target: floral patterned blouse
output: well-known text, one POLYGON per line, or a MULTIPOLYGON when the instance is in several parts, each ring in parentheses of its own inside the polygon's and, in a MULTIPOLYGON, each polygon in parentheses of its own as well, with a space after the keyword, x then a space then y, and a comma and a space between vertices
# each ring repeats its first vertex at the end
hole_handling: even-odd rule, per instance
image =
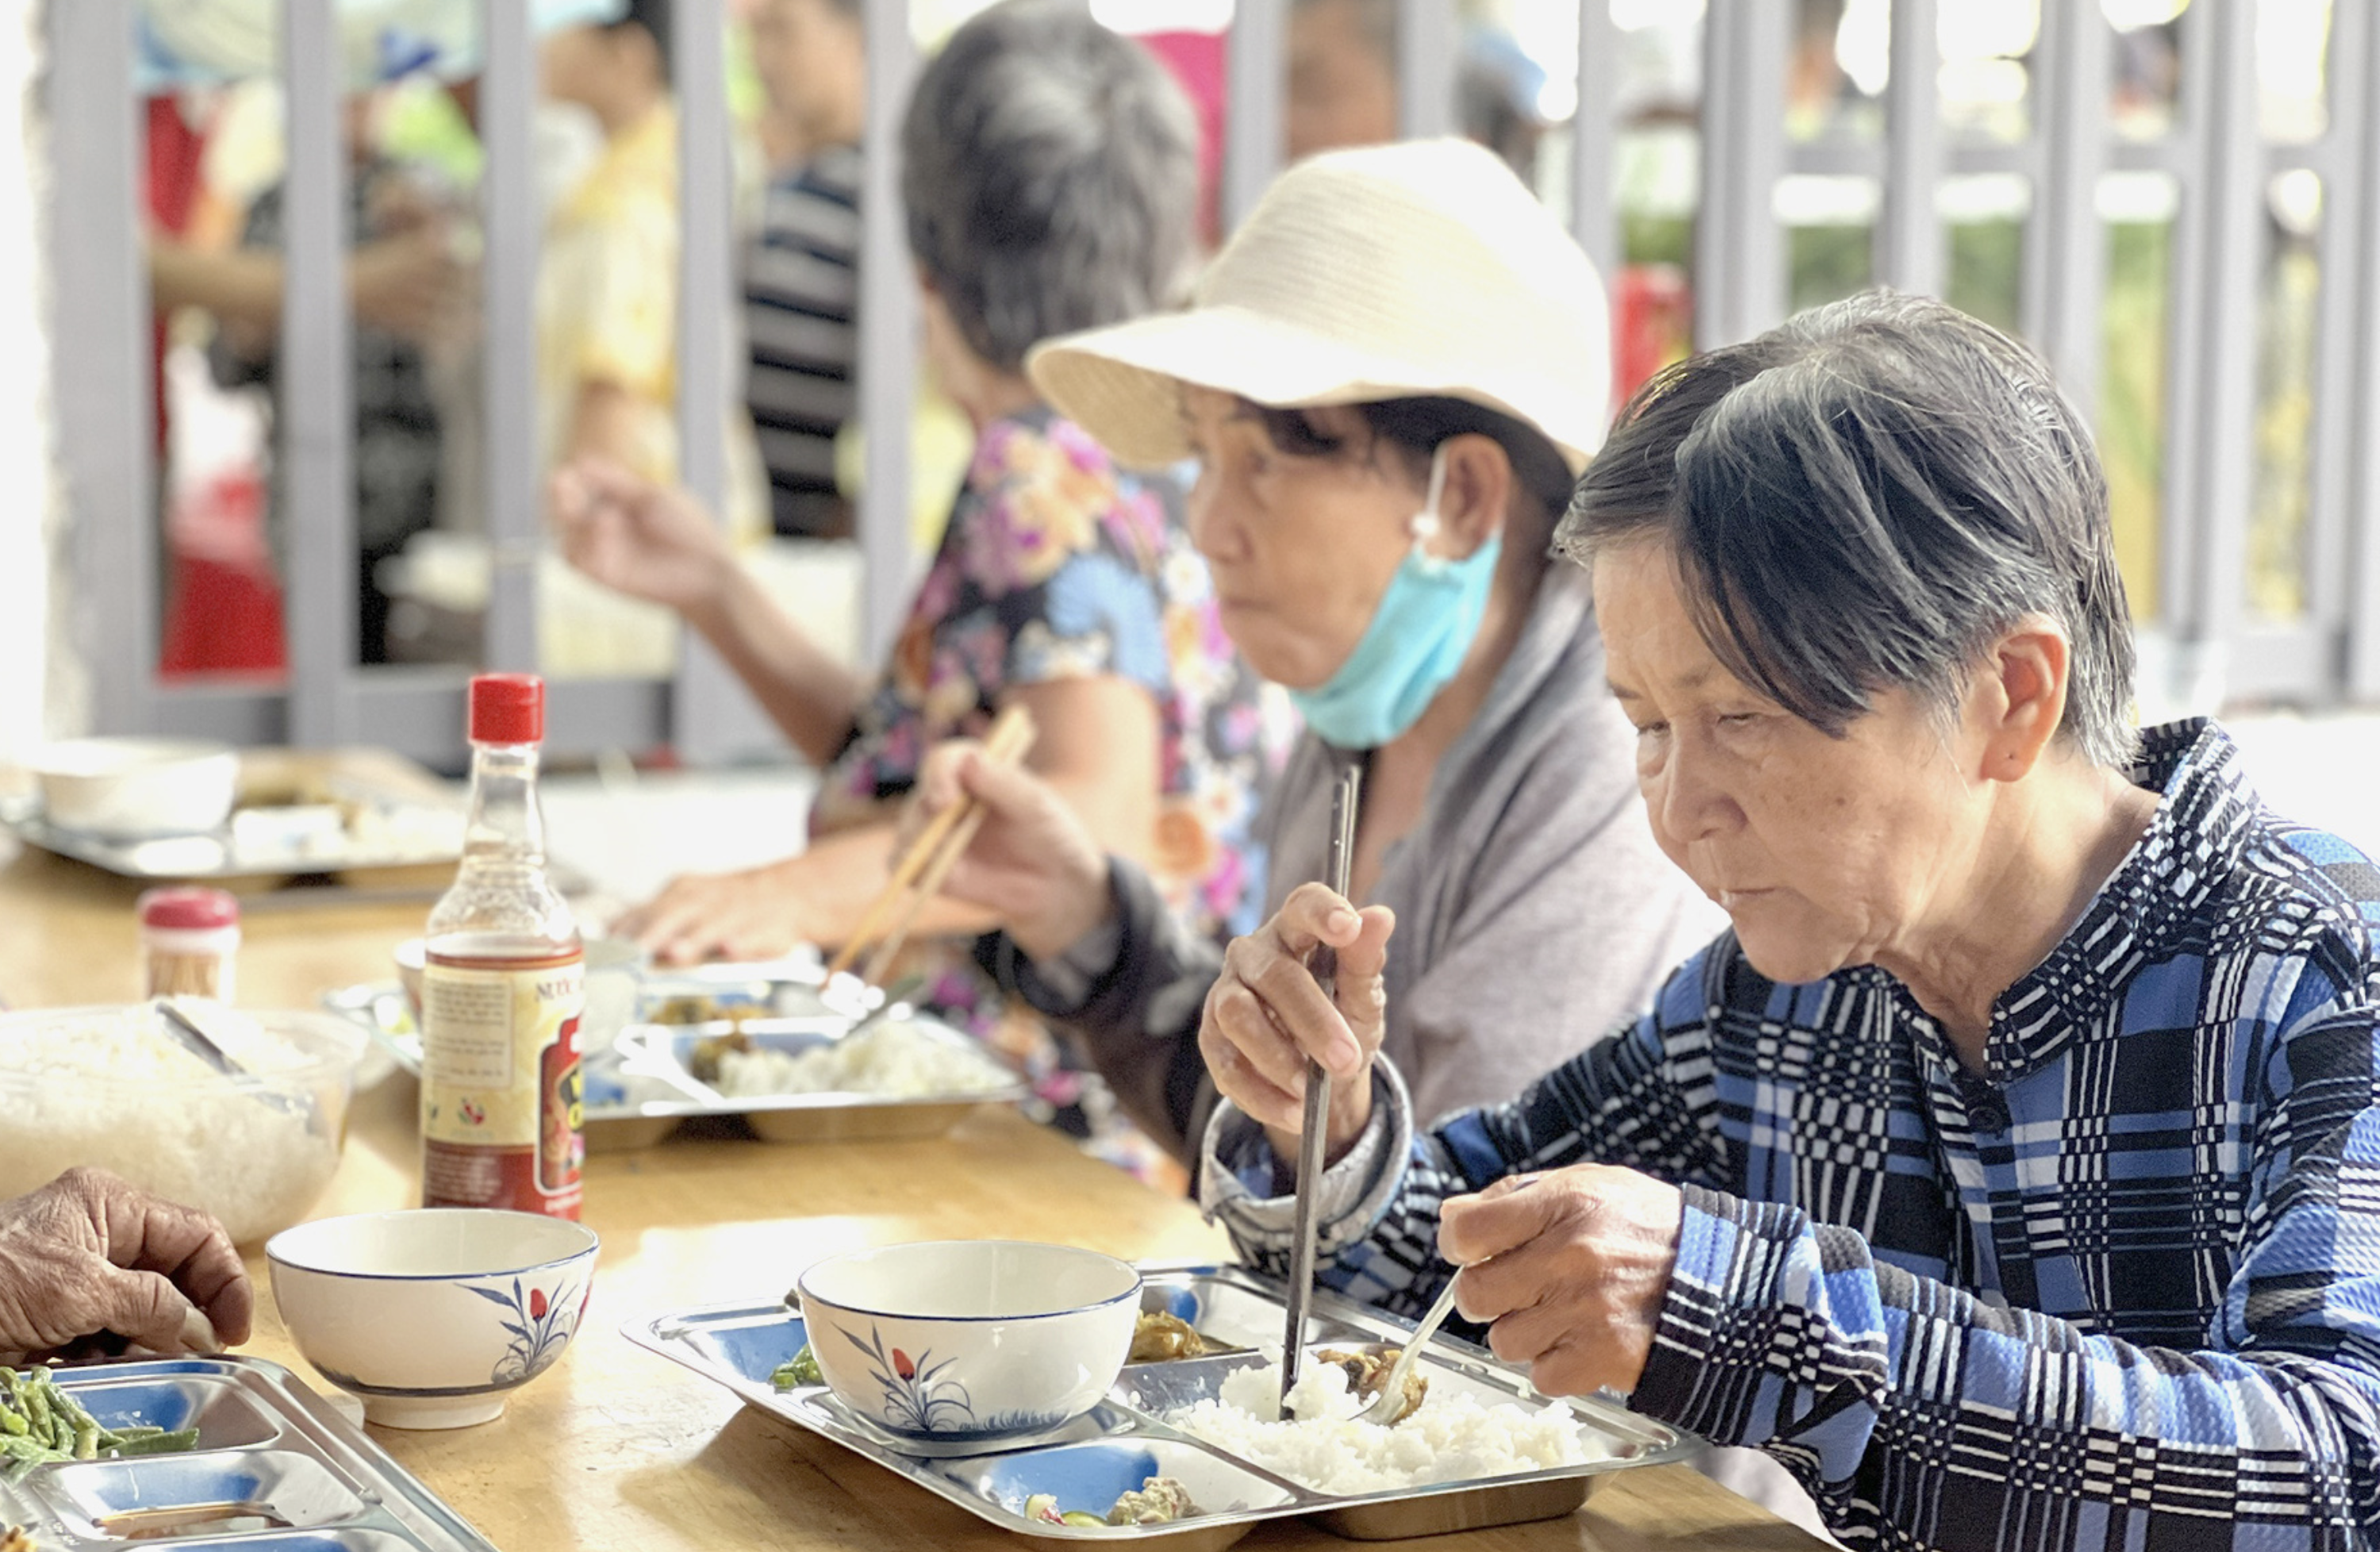
MULTIPOLYGON (((1087 432, 1042 407, 986 425, 931 566, 918 590, 887 670, 823 782, 811 823, 814 835, 856 823, 914 786, 925 753, 942 738, 982 734, 1010 687, 1111 673, 1148 687, 1160 708, 1162 800, 1149 856, 1170 903, 1185 919, 1220 937, 1253 930, 1264 900, 1264 857, 1250 831, 1264 791, 1280 770, 1292 730, 1286 707, 1245 668, 1220 624, 1207 569, 1182 528, 1177 484, 1123 474, 1087 432)), ((1145 1157, 1088 1073, 1073 1070, 1045 1034, 993 1033, 1001 1013, 990 983, 958 955, 941 955, 929 1001, 1007 1047, 1032 1075, 1048 1117, 1090 1135, 1096 1150, 1135 1168, 1145 1157)))

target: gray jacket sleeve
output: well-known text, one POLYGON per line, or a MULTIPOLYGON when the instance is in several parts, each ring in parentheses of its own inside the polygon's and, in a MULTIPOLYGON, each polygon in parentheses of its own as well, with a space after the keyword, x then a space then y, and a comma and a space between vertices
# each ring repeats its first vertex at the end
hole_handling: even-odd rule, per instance
POLYGON ((1499 761, 1500 784, 1462 815, 1459 827, 1439 836, 1442 853, 1418 888, 1427 897, 1400 902, 1399 938, 1390 950, 1391 1054, 1409 1086, 1415 1122, 1512 1097, 1532 1081, 1642 1013, 1671 971, 1726 925, 1723 916, 1659 850, 1649 829, 1634 777, 1631 731, 1608 698, 1571 706, 1533 748, 1512 749, 1499 761))
POLYGON ((1077 947, 1091 950, 1087 962, 1072 950, 1060 964, 1038 966, 1003 935, 995 940, 993 968, 1003 987, 1078 1039, 1132 1121, 1184 1162, 1196 1164, 1196 1146, 1217 1097, 1207 1077, 1196 1042, 1204 1000, 1221 966, 1221 951, 1212 941, 1184 928, 1143 870, 1125 860, 1110 858, 1110 887, 1116 911, 1110 927, 1077 947))

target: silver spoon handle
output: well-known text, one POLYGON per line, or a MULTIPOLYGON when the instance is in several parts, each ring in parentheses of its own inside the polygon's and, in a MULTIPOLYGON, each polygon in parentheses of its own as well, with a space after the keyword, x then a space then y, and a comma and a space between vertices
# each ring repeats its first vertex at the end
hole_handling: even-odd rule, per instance
POLYGON ((1406 1342, 1388 1375, 1377 1398, 1366 1410, 1366 1415, 1386 1406, 1391 1409, 1400 1404, 1405 1381, 1418 1359, 1419 1352, 1437 1333, 1454 1307, 1456 1279, 1451 1276, 1406 1342))

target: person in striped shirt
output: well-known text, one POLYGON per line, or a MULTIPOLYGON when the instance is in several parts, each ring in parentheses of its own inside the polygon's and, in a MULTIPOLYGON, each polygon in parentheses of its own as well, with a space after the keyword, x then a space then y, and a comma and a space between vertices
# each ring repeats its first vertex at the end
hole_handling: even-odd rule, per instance
POLYGON ((759 0, 751 21, 752 59, 768 101, 778 168, 764 195, 759 229, 747 252, 743 284, 749 358, 746 397, 769 483, 774 532, 792 537, 842 537, 850 532, 850 511, 835 479, 835 439, 855 408, 853 371, 865 96, 864 31, 859 0, 759 0))
POLYGON ((1416 1128, 1400 1075, 1376 1055, 1393 921, 1308 884, 1228 955, 1200 1030, 1209 1070, 1226 1097, 1206 1135, 1202 1196, 1259 1265, 1285 1267, 1299 1075, 1309 1053, 1333 1073, 1319 1249, 1331 1286, 1412 1313, 1455 1275, 1458 1310, 1548 1393, 1623 1390, 1637 1411, 1782 1463, 1844 1541, 1910 1548, 2325 1548, 2371 1546, 2380 1512, 2380 875, 2354 846, 2266 811, 2220 728, 2201 720, 2137 732, 2128 714, 2134 654, 2099 467, 2082 419, 2026 348, 1937 302, 1873 292, 1666 370, 1635 396, 1578 489, 1558 543, 1591 570, 1611 687, 1637 731, 1639 781, 1663 849, 1730 913, 1731 928, 1672 976, 1648 1013, 1501 1103, 1416 1128), (1289 960, 1323 942, 1338 950, 1333 1000, 1289 960))

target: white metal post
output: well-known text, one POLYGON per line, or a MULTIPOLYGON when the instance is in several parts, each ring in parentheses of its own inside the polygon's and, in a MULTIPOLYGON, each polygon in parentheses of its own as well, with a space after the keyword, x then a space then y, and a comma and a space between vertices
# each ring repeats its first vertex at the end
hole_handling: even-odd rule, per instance
POLYGON ((1611 18, 1609 0, 1580 0, 1576 75, 1577 104, 1572 120, 1571 182, 1571 229, 1610 288, 1614 287, 1622 257, 1614 198, 1613 165, 1616 144, 1615 121, 1620 34, 1611 18))
POLYGON ((128 0, 51 0, 46 8, 46 112, 52 168, 47 216, 53 328, 50 367, 76 582, 69 637, 88 671, 92 726, 103 733, 144 733, 152 726, 162 605, 157 559, 161 542, 152 449, 156 440, 149 367, 150 311, 139 225, 140 130, 131 77, 132 20, 128 0))
POLYGON ((2097 207, 2098 186, 2107 165, 2110 30, 2098 0, 2045 0, 2034 83, 2034 127, 2040 173, 2026 232, 2020 306, 2026 334, 2053 366, 2062 388, 2084 416, 2095 422, 2104 349, 2102 307, 2107 281, 2107 238, 2097 207))
POLYGON ((1782 321, 1787 294, 1784 240, 1774 209, 1776 186, 1785 165, 1784 74, 1790 39, 1791 9, 1779 0, 1711 0, 1706 12, 1701 201, 1694 236, 1695 343, 1704 349, 1748 338, 1782 321))
POLYGON ((856 395, 865 442, 865 482, 856 517, 864 562, 863 662, 886 661, 905 613, 910 589, 910 438, 919 343, 917 286, 907 242, 902 193, 900 131, 917 66, 905 0, 866 0, 867 78, 856 333, 858 353, 856 395))
POLYGON ((1944 283, 1944 237, 1936 193, 1945 167, 1945 140, 1941 123, 1937 0, 1893 0, 1890 14, 1889 74, 1887 87, 1882 211, 1874 231, 1873 271, 1876 281, 1913 294, 1939 295, 1944 283))
POLYGON ((484 239, 481 269, 484 526, 492 563, 492 588, 482 645, 482 661, 491 669, 519 673, 538 666, 537 570, 527 559, 537 552, 543 528, 537 408, 535 295, 541 232, 532 130, 537 79, 536 48, 526 6, 499 3, 481 7, 485 56, 476 101, 483 155, 480 204, 484 239))
POLYGON ((2251 509, 2261 280, 2265 247, 2263 226, 2265 154, 2260 129, 2253 6, 2194 6, 2184 18, 2196 28, 2186 40, 2185 91, 2194 79, 2204 94, 2191 108, 2200 155, 2196 188, 2186 195, 2181 232, 2190 258, 2188 286, 2176 288, 2173 388, 2167 432, 2168 483, 2163 541, 2167 616, 2180 649, 2181 692, 2200 702, 2220 695, 2224 649, 2241 618, 2247 530, 2251 509))
POLYGON ((1285 94, 1286 0, 1237 0, 1226 41, 1226 97, 1228 107, 1222 172, 1221 217, 1226 233, 1236 226, 1257 202, 1281 164, 1285 140, 1283 101, 1285 94))
MULTIPOLYGON (((1462 41, 1452 0, 1398 0, 1397 63, 1399 128, 1405 139, 1441 137, 1457 132, 1456 91, 1461 60, 1462 41)), ((1275 91, 1284 91, 1285 84, 1277 73, 1275 91)))
POLYGON ((299 746, 320 747, 352 743, 361 731, 352 693, 358 658, 358 540, 354 507, 351 306, 346 279, 349 198, 342 95, 345 74, 334 0, 284 0, 281 67, 286 109, 287 167, 285 197, 283 297, 275 375, 286 561, 283 580, 289 684, 289 739, 299 746))
MULTIPOLYGON (((741 366, 728 359, 728 341, 738 334, 731 320, 733 211, 722 0, 675 0, 673 9, 673 84, 679 127, 680 270, 677 330, 677 415, 680 480, 722 522, 727 520, 726 420, 732 397, 740 399, 741 366)), ((682 630, 672 702, 672 743, 685 758, 698 762, 772 741, 752 702, 722 660, 690 630, 682 630)))

